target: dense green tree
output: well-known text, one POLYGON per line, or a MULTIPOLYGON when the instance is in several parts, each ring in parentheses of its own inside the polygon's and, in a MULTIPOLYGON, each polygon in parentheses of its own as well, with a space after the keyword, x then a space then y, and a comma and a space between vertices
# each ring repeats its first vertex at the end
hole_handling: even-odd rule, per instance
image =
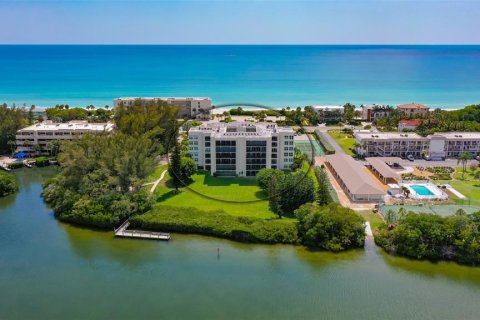
POLYGON ((326 205, 333 201, 332 200, 330 192, 330 183, 324 167, 323 166, 321 167, 315 167, 315 173, 318 181, 317 196, 317 201, 319 205, 326 205))
POLYGON ((458 212, 452 216, 443 217, 431 214, 426 214, 406 213, 394 226, 382 227, 375 236, 376 243, 382 247, 388 252, 418 259, 441 260, 453 260, 462 263, 476 265, 480 264, 480 212, 468 215, 463 212, 458 212))
POLYGON ((0 197, 3 197, 10 194, 15 193, 18 189, 18 185, 16 181, 15 177, 13 174, 0 171, 0 197))
POLYGON ((281 177, 285 174, 283 171, 275 169, 262 169, 257 173, 256 178, 257 185, 264 190, 268 190, 270 183, 274 176, 276 177, 277 181, 281 179, 281 177))
POLYGON ((358 248, 364 246, 365 233, 364 220, 352 210, 334 203, 324 206, 320 206, 316 204, 305 204, 294 212, 299 221, 298 227, 300 236, 303 243, 309 246, 313 246, 332 251, 340 251, 352 248, 358 248))
POLYGON ((181 154, 181 150, 176 133, 172 139, 174 141, 172 142, 173 146, 172 151, 170 156, 170 160, 168 169, 169 171, 169 175, 171 176, 172 182, 177 192, 178 192, 178 188, 182 186, 184 182, 182 178, 182 171, 181 154))
POLYGON ((156 150, 152 141, 144 136, 130 136, 120 133, 111 134, 103 133, 101 134, 87 134, 78 139, 63 143, 61 152, 58 158, 62 169, 61 173, 56 176, 45 184, 43 194, 45 201, 51 205, 57 217, 70 222, 101 227, 110 227, 115 226, 122 222, 132 214, 146 212, 151 206, 151 201, 148 194, 142 190, 142 185, 145 179, 153 170, 155 164, 156 150))
POLYGON ((348 123, 350 124, 354 122, 355 118, 355 105, 348 103, 347 102, 344 106, 344 111, 343 118, 344 122, 348 123))
POLYGON ((190 157, 182 157, 180 163, 181 161, 180 170, 181 174, 181 178, 183 181, 183 183, 187 183, 191 180, 191 176, 196 172, 196 164, 194 160, 190 157))
POLYGON ((314 201, 314 193, 315 191, 314 184, 311 178, 303 172, 300 171, 284 175, 279 181, 279 188, 280 192, 279 197, 279 206, 280 210, 283 214, 290 215, 303 204, 314 201))
POLYGON ((29 125, 29 120, 28 113, 25 108, 19 108, 14 105, 10 107, 6 104, 2 104, 4 105, 0 105, 0 153, 13 153, 14 151, 13 144, 8 141, 15 141, 15 136, 17 131, 29 125))
POLYGON ((178 129, 176 121, 179 112, 177 108, 161 101, 144 102, 140 100, 135 100, 132 106, 127 106, 121 105, 115 109, 114 121, 116 129, 121 132, 130 135, 146 134, 151 139, 155 141, 157 145, 163 147, 163 151, 169 151, 173 144, 172 138, 178 129))

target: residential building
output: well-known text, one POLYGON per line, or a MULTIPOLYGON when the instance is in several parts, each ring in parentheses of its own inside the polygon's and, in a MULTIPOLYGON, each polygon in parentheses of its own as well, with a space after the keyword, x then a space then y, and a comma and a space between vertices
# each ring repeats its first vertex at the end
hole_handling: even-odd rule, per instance
POLYGON ((344 111, 344 107, 342 106, 313 106, 313 108, 317 113, 319 116, 320 123, 321 122, 341 121, 343 117, 344 111))
POLYGON ((212 100, 207 97, 122 97, 113 100, 114 108, 121 106, 119 105, 129 106, 133 106, 135 102, 139 100, 142 104, 146 104, 152 101, 163 101, 173 106, 178 107, 179 111, 179 118, 185 118, 185 117, 198 119, 201 120, 206 120, 210 119, 210 114, 212 107, 212 100))
POLYGON ((429 145, 429 138, 422 137, 415 133, 370 133, 356 132, 355 137, 356 143, 358 144, 357 153, 368 157, 400 157, 404 158, 409 155, 411 155, 416 158, 420 158, 423 154, 428 153, 429 145))
POLYGON ((419 119, 415 119, 411 120, 400 120, 398 126, 398 130, 399 132, 408 131, 413 131, 421 124, 421 120, 419 119))
POLYGON ((429 112, 429 107, 425 106, 426 105, 415 103, 411 103, 407 104, 397 105, 397 110, 401 111, 404 115, 408 117, 423 116, 428 114, 429 112))
POLYGON ((362 119, 368 122, 372 122, 376 120, 377 119, 387 117, 390 111, 391 111, 391 107, 384 105, 373 104, 371 105, 361 105, 362 111, 362 119))
POLYGON ((350 199, 355 202, 378 202, 382 200, 385 192, 366 171, 367 169, 349 155, 338 153, 339 154, 327 155, 326 158, 326 165, 350 199))
POLYGON ((114 124, 108 123, 89 123, 86 121, 73 121, 66 123, 54 123, 51 121, 46 121, 18 130, 16 136, 17 152, 24 152, 33 153, 34 145, 38 145, 40 154, 49 154, 48 142, 55 140, 71 140, 86 133, 95 132, 113 131, 114 124))
POLYGON ((208 170, 212 175, 225 176, 255 176, 261 168, 289 169, 293 163, 294 153, 294 130, 289 127, 279 127, 275 124, 267 123, 234 122, 230 123, 209 123, 190 129, 188 134, 190 154, 195 161, 198 168, 208 170))
POLYGON ((438 160, 448 158, 457 158, 462 152, 467 152, 471 153, 473 157, 480 155, 480 132, 450 132, 448 133, 438 133, 428 136, 430 140, 429 155, 432 160, 438 160))

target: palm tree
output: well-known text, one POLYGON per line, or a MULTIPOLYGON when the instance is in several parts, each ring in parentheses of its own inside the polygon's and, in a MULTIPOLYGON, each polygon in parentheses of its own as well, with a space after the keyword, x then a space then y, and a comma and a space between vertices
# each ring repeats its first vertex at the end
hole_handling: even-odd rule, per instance
POLYGON ((14 140, 10 140, 6 143, 10 146, 11 150, 11 151, 12 157, 17 146, 16 141, 14 140))
POLYGON ((462 180, 464 180, 464 176, 466 171, 466 168, 468 161, 472 159, 472 157, 471 153, 467 152, 462 152, 459 156, 458 161, 457 159, 457 164, 462 164, 462 180))
POLYGON ((401 191, 402 189, 402 193, 406 196, 407 199, 409 197, 410 191, 407 187, 403 186, 402 185, 401 191))
POLYGON ((36 155, 40 155, 39 154, 41 150, 40 145, 38 144, 34 144, 32 147, 32 148, 36 155))

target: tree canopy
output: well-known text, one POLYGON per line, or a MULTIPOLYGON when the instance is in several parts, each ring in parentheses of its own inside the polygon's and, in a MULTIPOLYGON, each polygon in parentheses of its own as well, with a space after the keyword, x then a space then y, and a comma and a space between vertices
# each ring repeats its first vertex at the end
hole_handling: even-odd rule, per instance
POLYGON ((294 212, 299 221, 298 229, 301 240, 305 245, 316 247, 336 252, 352 248, 359 248, 364 246, 365 233, 364 220, 351 209, 343 207, 336 203, 332 203, 326 206, 321 206, 309 203, 302 206, 294 212))
POLYGON ((480 265, 480 211, 471 215, 467 215, 462 210, 451 216, 443 217, 431 214, 419 214, 411 212, 394 219, 389 219, 392 224, 382 227, 375 236, 376 243, 382 247, 388 252, 393 254, 397 254, 417 259, 442 260, 451 260, 466 264, 475 265, 480 265))
POLYGON ((0 171, 0 197, 3 197, 16 192, 18 189, 18 185, 14 175, 13 174, 0 171))
POLYGON ((120 133, 114 134, 88 134, 78 139, 64 143, 62 150, 58 158, 62 168, 62 172, 46 183, 44 187, 43 195, 46 201, 51 204, 56 215, 60 219, 76 223, 104 227, 109 227, 117 225, 132 214, 145 212, 152 206, 148 194, 140 189, 144 180, 153 170, 155 162, 156 150, 153 142, 144 136, 130 136, 120 133))
POLYGON ((27 110, 25 107, 20 108, 13 106, 9 107, 6 103, 0 106, 0 153, 11 153, 14 151, 15 147, 14 143, 15 141, 16 132, 32 123, 33 119, 31 110, 27 110))

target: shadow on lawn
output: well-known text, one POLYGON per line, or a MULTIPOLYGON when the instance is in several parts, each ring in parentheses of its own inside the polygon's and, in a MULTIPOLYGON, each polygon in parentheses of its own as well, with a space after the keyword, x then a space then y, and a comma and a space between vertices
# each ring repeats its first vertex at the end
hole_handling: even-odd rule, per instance
POLYGON ((210 186, 228 186, 232 185, 247 186, 256 186, 256 180, 251 178, 247 178, 225 177, 216 177, 209 175, 211 174, 204 173, 200 173, 197 175, 202 175, 204 176, 203 180, 203 184, 210 186))

